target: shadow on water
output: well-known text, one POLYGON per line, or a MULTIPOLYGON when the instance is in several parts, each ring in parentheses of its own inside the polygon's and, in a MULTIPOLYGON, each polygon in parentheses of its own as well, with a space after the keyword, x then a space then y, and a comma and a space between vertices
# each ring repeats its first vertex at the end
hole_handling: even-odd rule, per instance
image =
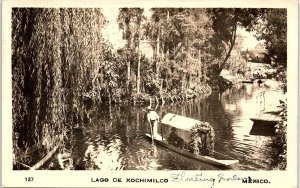
MULTIPOLYGON (((150 132, 148 124, 146 120, 146 112, 145 107, 134 107, 126 105, 112 106, 110 111, 107 106, 99 105, 97 109, 93 109, 91 113, 91 121, 83 126, 82 130, 74 130, 67 135, 64 145, 55 158, 47 168, 49 169, 104 170, 213 170, 216 168, 185 157, 161 147, 154 145, 150 141, 145 138, 144 134, 150 132)), ((161 118, 165 113, 172 113, 189 117, 208 122, 212 125, 215 131, 215 150, 229 156, 240 160, 240 164, 234 166, 234 169, 243 170, 269 169, 272 161, 272 138, 267 134, 270 130, 266 128, 264 135, 259 134, 253 130, 252 122, 249 118, 255 114, 256 94, 265 88, 252 85, 239 85, 228 90, 221 94, 215 93, 206 98, 200 98, 185 102, 169 104, 164 106, 158 106, 156 110, 161 118)), ((164 130, 159 127, 160 134, 164 130)))

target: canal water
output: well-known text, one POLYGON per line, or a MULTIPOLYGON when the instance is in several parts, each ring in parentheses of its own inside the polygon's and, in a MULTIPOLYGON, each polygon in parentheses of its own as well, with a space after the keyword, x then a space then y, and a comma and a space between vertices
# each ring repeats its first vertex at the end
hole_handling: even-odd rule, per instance
MULTIPOLYGON (((92 115, 92 121, 84 125, 82 130, 75 130, 68 135, 68 138, 54 159, 44 168, 49 169, 106 170, 216 170, 217 168, 183 156, 162 147, 153 144, 143 135, 149 131, 149 125, 146 120, 146 106, 142 107, 135 107, 123 105, 112 106, 110 110, 107 106, 101 106, 99 110, 92 115)), ((212 125, 215 131, 215 150, 221 153, 239 160, 239 164, 233 166, 234 170, 270 170, 272 163, 276 162, 275 149, 272 143, 272 135, 275 131, 270 127, 259 126, 255 128, 250 118, 255 116, 262 109, 262 101, 257 97, 261 92, 270 90, 271 89, 263 85, 259 86, 255 84, 242 84, 236 85, 221 94, 217 93, 212 93, 209 97, 192 100, 185 102, 178 102, 161 106, 157 106, 156 110, 160 116, 168 112, 193 118, 202 121, 207 121, 212 125)))

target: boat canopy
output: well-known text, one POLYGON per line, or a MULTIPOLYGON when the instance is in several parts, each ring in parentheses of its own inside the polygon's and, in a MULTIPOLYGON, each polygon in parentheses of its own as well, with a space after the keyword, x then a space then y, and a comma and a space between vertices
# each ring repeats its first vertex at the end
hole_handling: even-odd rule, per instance
MULTIPOLYGON (((168 113, 161 119, 161 123, 167 125, 180 129, 188 131, 192 131, 191 130, 193 127, 202 123, 201 121, 191 118, 170 113, 168 113)), ((209 128, 205 128, 203 127, 201 131, 205 132, 209 131, 209 128)))

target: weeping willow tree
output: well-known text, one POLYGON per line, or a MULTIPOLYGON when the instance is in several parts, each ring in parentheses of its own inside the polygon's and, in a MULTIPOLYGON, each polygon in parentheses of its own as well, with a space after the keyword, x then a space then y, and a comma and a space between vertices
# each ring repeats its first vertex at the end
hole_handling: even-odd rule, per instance
POLYGON ((38 8, 14 8, 12 12, 12 93, 13 100, 12 102, 13 112, 13 142, 14 164, 19 163, 31 165, 34 163, 33 159, 27 156, 33 145, 42 145, 46 152, 50 151, 57 137, 62 137, 66 129, 73 126, 74 122, 74 116, 77 116, 76 121, 82 121, 86 111, 85 109, 84 98, 87 95, 94 100, 98 100, 101 95, 101 90, 106 91, 107 82, 106 78, 101 71, 108 63, 107 57, 110 52, 109 47, 104 41, 101 31, 105 24, 105 20, 100 9, 62 9, 48 8, 44 9, 38 8))

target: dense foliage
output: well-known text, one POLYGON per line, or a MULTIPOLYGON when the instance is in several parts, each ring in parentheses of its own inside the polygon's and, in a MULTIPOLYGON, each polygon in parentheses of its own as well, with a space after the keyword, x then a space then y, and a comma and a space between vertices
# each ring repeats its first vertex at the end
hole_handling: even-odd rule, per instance
POLYGON ((281 65, 285 67, 287 66, 287 10, 285 9, 263 9, 263 10, 260 17, 260 22, 256 25, 257 37, 258 39, 266 41, 265 42, 266 48, 268 52, 268 54, 272 60, 272 61, 278 65, 281 65))
POLYGON ((211 40, 212 45, 211 52, 214 56, 216 62, 215 67, 216 65, 216 75, 219 75, 222 70, 226 64, 236 43, 237 37, 237 28, 240 27, 246 28, 248 30, 252 29, 255 24, 259 18, 260 9, 239 9, 233 8, 231 9, 210 9, 209 11, 212 16, 214 34, 211 40))
MULTIPOLYGON (((277 74, 276 79, 282 82, 281 90, 285 93, 287 92, 287 9, 261 9, 260 12, 260 18, 259 22, 255 25, 255 29, 257 33, 257 38, 264 41, 268 55, 271 59, 272 63, 277 67, 277 74)), ((286 169, 287 163, 287 105, 286 101, 281 101, 280 112, 281 121, 276 125, 276 133, 273 139, 273 143, 276 150, 274 153, 278 160, 273 164, 273 168, 282 170, 286 169)))
POLYGON ((280 114, 281 119, 279 122, 275 127, 276 129, 276 133, 273 139, 273 144, 275 149, 274 154, 276 157, 277 161, 273 164, 272 165, 274 169, 285 170, 287 165, 287 105, 284 101, 281 103, 280 110, 281 111, 280 114))
POLYGON ((102 90, 111 84, 110 75, 98 75, 98 70, 104 71, 111 63, 110 52, 108 46, 103 40, 100 29, 106 23, 99 9, 42 9, 18 8, 12 10, 12 53, 13 121, 14 147, 15 161, 27 164, 31 164, 31 159, 26 156, 26 152, 32 145, 36 144, 43 145, 46 149, 46 151, 50 150, 57 136, 61 136, 66 127, 72 126, 72 117, 76 116, 78 121, 82 121, 84 116, 85 109, 84 102, 84 95, 91 93, 95 95, 100 95, 102 90))

